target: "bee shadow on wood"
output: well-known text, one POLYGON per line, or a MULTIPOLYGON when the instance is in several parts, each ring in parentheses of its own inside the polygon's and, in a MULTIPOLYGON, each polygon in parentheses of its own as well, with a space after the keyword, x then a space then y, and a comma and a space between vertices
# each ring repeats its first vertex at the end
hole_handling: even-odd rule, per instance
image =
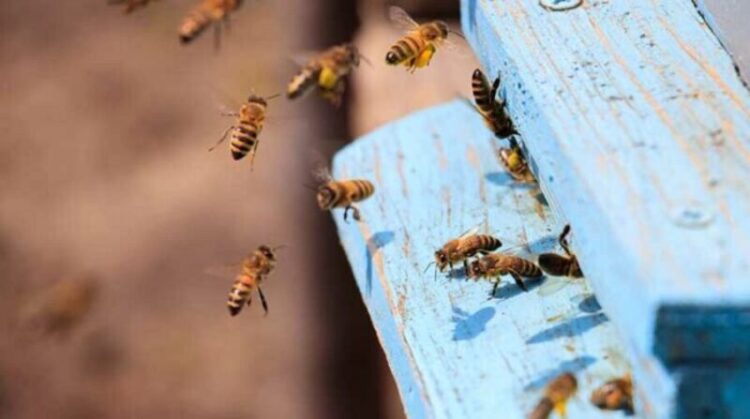
POLYGON ((545 385, 556 377, 567 372, 575 374, 587 368, 596 362, 598 358, 588 355, 584 355, 563 362, 555 368, 545 371, 539 376, 524 387, 524 391, 536 390, 544 387, 545 385))
POLYGON ((471 314, 455 306, 452 307, 453 315, 451 320, 454 324, 454 328, 452 341, 461 341, 474 339, 486 330, 486 326, 494 317, 496 313, 495 309, 491 307, 485 307, 471 314))
MULTIPOLYGON (((517 286, 515 282, 511 280, 510 282, 506 282, 497 288, 496 292, 492 293, 490 289, 490 298, 495 299, 506 300, 527 292, 517 286)), ((539 276, 541 277, 524 279, 524 282, 529 292, 543 284, 547 278, 546 276, 539 276)), ((510 276, 505 277, 510 279, 510 276)))
POLYGON ((565 337, 579 336, 588 331, 609 320, 603 312, 598 313, 585 315, 566 320, 564 322, 557 324, 534 335, 525 342, 528 344, 535 344, 553 340, 558 338, 565 337))
POLYGON ((594 294, 589 294, 582 299, 578 304, 579 310, 586 313, 596 313, 602 310, 602 308, 594 294))
POLYGON ((466 268, 463 266, 458 266, 460 267, 450 269, 447 273, 446 277, 449 279, 467 279, 468 277, 466 268))
POLYGON ((365 248, 366 270, 366 291, 369 296, 372 290, 373 260, 373 255, 380 249, 393 241, 395 236, 393 231, 387 230, 385 231, 381 231, 374 234, 369 238, 367 240, 365 248))

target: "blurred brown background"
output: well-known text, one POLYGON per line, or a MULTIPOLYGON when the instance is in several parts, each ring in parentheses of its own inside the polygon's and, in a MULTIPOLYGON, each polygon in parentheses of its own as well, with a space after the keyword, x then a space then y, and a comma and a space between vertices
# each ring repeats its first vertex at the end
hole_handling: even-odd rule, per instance
MULTIPOLYGON (((3 97, 0 120, 0 418, 348 418, 403 417, 393 381, 337 240, 330 215, 319 211, 310 192, 301 185, 309 180, 309 150, 316 149, 328 155, 351 138, 417 109, 469 92, 469 77, 475 64, 469 52, 438 54, 432 65, 414 75, 382 65, 382 56, 399 33, 387 23, 384 1, 315 0, 247 1, 235 15, 220 52, 214 53, 210 30, 187 48, 177 43, 176 26, 195 0, 161 0, 128 16, 101 0, 59 1, 0 1, 0 62, 3 97), (296 69, 289 58, 296 51, 320 49, 353 38, 375 65, 357 70, 346 106, 337 111, 312 95, 298 102, 273 101, 252 173, 246 161, 232 162, 226 146, 207 154, 206 150, 232 121, 219 116, 217 99, 227 105, 244 100, 252 89, 263 96, 281 91, 296 69), (209 267, 235 263, 260 243, 288 244, 265 288, 271 313, 264 319, 258 302, 235 318, 229 317, 224 301, 233 278, 214 278, 203 273, 209 267), (98 283, 91 311, 64 334, 43 334, 29 319, 60 281, 88 278, 98 283)), ((417 17, 456 17, 457 1, 402 1, 402 5, 417 17)))

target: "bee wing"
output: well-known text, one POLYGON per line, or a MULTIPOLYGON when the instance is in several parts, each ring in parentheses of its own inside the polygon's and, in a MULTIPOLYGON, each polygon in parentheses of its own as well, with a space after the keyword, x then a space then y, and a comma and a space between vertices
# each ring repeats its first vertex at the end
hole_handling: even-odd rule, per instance
POLYGON ((300 67, 304 67, 313 61, 319 58, 322 51, 316 50, 309 50, 305 51, 300 51, 296 52, 287 58, 296 65, 300 67))
POLYGON ((538 294, 543 297, 552 295, 560 291, 571 283, 570 279, 565 277, 553 276, 548 276, 542 285, 539 287, 538 294))
POLYGON ((235 263, 233 264, 228 264, 224 265, 212 266, 205 268, 203 272, 208 275, 213 277, 230 278, 235 276, 241 272, 242 267, 240 263, 235 263))
POLYGON ((419 24, 413 20, 405 10, 397 6, 389 6, 389 18, 392 23, 398 28, 405 31, 411 31, 419 27, 419 24))
POLYGON ((333 179, 329 166, 328 161, 320 151, 313 149, 308 149, 308 159, 310 162, 311 168, 311 173, 316 182, 321 183, 326 183, 332 181, 333 179))

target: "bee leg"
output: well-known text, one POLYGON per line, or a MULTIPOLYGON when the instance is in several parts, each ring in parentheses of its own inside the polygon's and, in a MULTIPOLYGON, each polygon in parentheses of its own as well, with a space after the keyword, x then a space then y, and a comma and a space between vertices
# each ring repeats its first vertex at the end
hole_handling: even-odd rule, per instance
POLYGON ((353 214, 353 219, 356 221, 360 221, 361 219, 360 213, 359 209, 352 205, 348 205, 345 209, 344 216, 344 220, 347 221, 348 211, 351 210, 353 214))
POLYGON ((264 294, 263 293, 261 288, 259 287, 258 286, 258 290, 260 297, 262 306, 266 316, 268 313, 268 306, 267 301, 264 294))
POLYGON ((464 273, 468 276, 469 271, 469 267, 468 263, 466 259, 464 259, 463 262, 464 273))
POLYGON ((216 147, 222 143, 227 137, 230 131, 235 128, 233 125, 226 129, 216 144, 208 149, 209 152, 213 151, 216 147))
POLYGON ((512 271, 508 273, 513 277, 513 278, 517 286, 521 288, 522 290, 527 292, 529 290, 528 289, 523 280, 522 277, 515 272, 513 271, 512 271))
POLYGON ((252 294, 248 294, 247 303, 248 306, 251 306, 252 302, 252 294))
POLYGON ((499 286, 500 282, 499 278, 493 278, 493 282, 494 282, 492 291, 491 292, 489 295, 488 300, 495 298, 496 293, 499 286))
POLYGON ((250 170, 253 171, 254 165, 254 160, 258 145, 258 142, 257 139, 253 147, 250 152, 250 170))

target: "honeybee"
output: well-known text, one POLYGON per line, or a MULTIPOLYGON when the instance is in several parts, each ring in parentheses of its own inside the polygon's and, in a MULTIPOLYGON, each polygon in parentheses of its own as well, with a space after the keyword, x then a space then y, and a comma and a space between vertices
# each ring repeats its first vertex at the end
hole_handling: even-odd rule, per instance
POLYGON ((494 296, 500 283, 502 275, 511 275, 517 286, 524 291, 529 291, 522 278, 536 278, 542 276, 542 272, 540 268, 532 262, 517 256, 509 255, 501 253, 491 253, 473 262, 469 270, 468 276, 475 279, 484 278, 488 279, 494 283, 493 289, 490 295, 494 296))
POLYGON ((261 283, 271 272, 274 268, 277 260, 274 252, 280 247, 274 248, 265 245, 261 245, 252 253, 243 259, 241 266, 241 272, 237 276, 230 291, 227 304, 230 313, 233 317, 240 312, 245 304, 250 305, 252 301, 251 293, 255 288, 258 291, 265 314, 269 313, 267 301, 261 287, 261 283))
POLYGON ((501 162, 513 179, 519 182, 526 183, 532 183, 536 182, 535 178, 528 165, 528 163, 521 148, 515 140, 511 138, 511 142, 510 147, 504 147, 499 149, 499 157, 501 162))
POLYGON ((625 377, 611 380, 593 391, 590 399, 592 404, 604 410, 623 410, 629 413, 633 411, 633 397, 632 378, 628 373, 625 377))
MULTIPOLYGON (((195 8, 191 10, 183 20, 178 30, 179 37, 182 44, 186 44, 192 41, 201 33, 210 26, 223 20, 228 25, 229 14, 237 9, 241 4, 243 0, 202 0, 195 8)), ((215 40, 217 49, 220 42, 220 28, 216 25, 215 34, 215 40)))
POLYGON ((437 47, 445 43, 450 32, 459 34, 450 30, 446 22, 437 20, 421 24, 416 23, 403 9, 393 5, 389 9, 390 20, 408 32, 393 44, 386 55, 385 60, 388 65, 405 65, 410 72, 428 65, 437 49, 437 47))
POLYGON ((363 59, 356 46, 350 43, 335 46, 321 52, 307 62, 288 84, 287 93, 288 98, 294 99, 303 95, 313 86, 317 85, 322 97, 327 100, 335 106, 339 107, 346 87, 346 78, 354 68, 359 66, 361 57, 363 59))
POLYGON ((278 94, 270 96, 265 98, 252 94, 240 108, 239 112, 233 113, 224 113, 223 116, 231 116, 237 118, 236 123, 225 130, 217 143, 208 150, 212 151, 225 140, 231 131, 230 151, 234 160, 240 160, 250 153, 250 165, 252 170, 255 156, 259 142, 258 138, 263 128, 267 110, 267 101, 279 96, 278 94))
POLYGON ((564 256, 553 253, 544 253, 539 256, 538 261, 539 265, 544 272, 551 275, 562 276, 568 276, 580 279, 583 275, 576 256, 570 250, 566 236, 570 233, 571 229, 570 225, 565 225, 559 237, 559 243, 566 255, 564 256))
POLYGON ((114 5, 118 5, 125 4, 124 13, 130 13, 134 11, 139 8, 145 7, 149 2, 157 0, 108 0, 108 4, 114 5))
POLYGON ((491 87, 485 75, 480 69, 476 69, 472 76, 472 90, 477 110, 484 119, 488 127, 501 139, 509 137, 518 134, 509 115, 507 113, 505 100, 497 100, 497 93, 500 86, 500 77, 496 78, 491 87))
POLYGON ((32 326, 39 326, 46 334, 65 335, 78 325, 90 312, 99 292, 99 283, 94 277, 73 277, 64 279, 55 284, 50 288, 27 308, 26 316, 32 326))
POLYGON ((345 208, 344 215, 344 220, 347 220, 348 213, 351 209, 353 213, 353 218, 357 221, 361 220, 359 209, 352 204, 362 201, 370 197, 374 192, 374 185, 370 181, 362 179, 333 180, 333 179, 327 167, 321 165, 314 173, 316 180, 320 183, 317 189, 317 202, 321 210, 330 210, 334 208, 345 208))
POLYGON ((547 419, 553 410, 557 411, 560 416, 565 417, 566 405, 567 400, 577 391, 577 381, 574 375, 570 373, 564 373, 551 381, 547 386, 543 397, 529 416, 529 419, 547 419))
POLYGON ((453 263, 462 262, 467 275, 469 271, 467 260, 477 254, 486 255, 502 246, 502 242, 498 239, 490 235, 476 234, 468 234, 468 233, 446 243, 439 249, 435 253, 435 263, 438 269, 442 272, 447 267, 453 268, 453 263))

